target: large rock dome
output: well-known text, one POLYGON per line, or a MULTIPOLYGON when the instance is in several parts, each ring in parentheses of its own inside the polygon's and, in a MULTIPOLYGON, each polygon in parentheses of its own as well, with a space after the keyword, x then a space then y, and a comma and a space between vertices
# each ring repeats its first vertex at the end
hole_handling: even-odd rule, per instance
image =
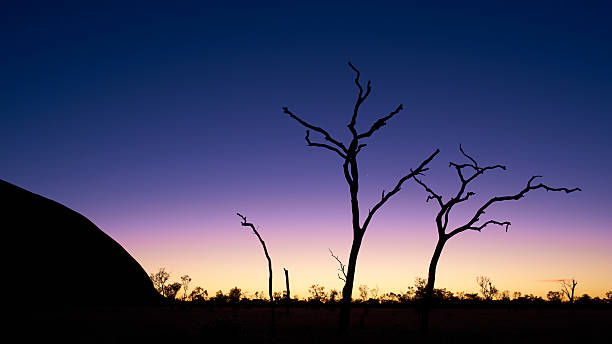
POLYGON ((5 262, 8 266, 9 275, 5 277, 5 284, 13 285, 14 294, 4 296, 10 298, 12 302, 42 305, 46 304, 84 306, 109 305, 144 305, 158 303, 161 297, 155 290, 147 274, 139 264, 124 248, 82 215, 56 202, 25 190, 4 181, 0 180, 0 224, 5 262))

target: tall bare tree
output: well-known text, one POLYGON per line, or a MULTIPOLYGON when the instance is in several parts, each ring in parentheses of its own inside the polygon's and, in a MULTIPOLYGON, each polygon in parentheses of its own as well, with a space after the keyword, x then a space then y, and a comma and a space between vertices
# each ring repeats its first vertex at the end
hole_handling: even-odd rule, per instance
POLYGON ((271 309, 271 313, 270 332, 274 334, 275 328, 275 306, 272 285, 273 280, 271 259, 268 252, 266 245, 261 236, 257 230, 254 224, 247 222, 247 218, 239 213, 236 214, 242 219, 241 225, 245 227, 250 227, 259 240, 263 248, 268 264, 269 275, 268 284, 268 291, 270 299, 271 309))
POLYGON ((368 212, 362 224, 361 220, 359 200, 358 201, 359 177, 357 155, 367 145, 361 142, 371 136, 404 108, 401 104, 394 110, 383 116, 373 123, 368 130, 359 133, 355 127, 358 114, 361 105, 371 93, 371 80, 366 83, 365 91, 360 81, 360 71, 349 62, 349 66, 356 74, 354 81, 358 89, 358 94, 350 121, 347 126, 352 136, 350 142, 346 145, 334 138, 324 129, 308 123, 297 116, 286 107, 282 107, 284 112, 307 129, 305 139, 308 146, 323 148, 331 151, 338 155, 343 161, 343 173, 349 188, 351 208, 351 217, 353 233, 353 238, 347 266, 346 279, 342 294, 342 302, 340 314, 340 330, 345 331, 348 327, 350 316, 350 311, 357 258, 363 237, 375 213, 394 195, 398 192, 405 181, 427 170, 426 165, 439 153, 438 149, 426 159, 415 169, 400 179, 392 190, 386 194, 383 189, 381 198, 368 212), (310 138, 310 130, 323 136, 325 142, 313 142, 310 138))
POLYGON ((290 301, 291 299, 290 287, 289 278, 289 273, 287 269, 285 268, 283 268, 285 274, 286 288, 286 301, 290 301))
POLYGON ((548 191, 561 191, 568 193, 582 190, 578 188, 569 189, 564 187, 554 188, 541 183, 533 185, 534 180, 542 176, 532 176, 525 187, 517 193, 512 195, 493 197, 485 202, 465 224, 452 229, 448 230, 450 212, 455 205, 466 201, 476 193, 467 190, 469 184, 479 176, 488 171, 499 169, 506 170, 506 166, 501 165, 481 166, 470 156, 466 154, 460 144, 459 149, 461 154, 470 161, 462 164, 450 162, 449 166, 456 170, 460 183, 459 191, 445 202, 441 195, 428 186, 414 175, 414 180, 423 187, 428 194, 426 201, 435 200, 440 209, 436 216, 435 221, 437 227, 438 239, 434 252, 430 262, 422 315, 422 330, 427 330, 429 317, 429 312, 434 288, 437 264, 445 244, 450 238, 468 230, 480 231, 489 225, 496 225, 503 226, 507 231, 511 223, 507 221, 499 221, 491 219, 482 222, 481 217, 490 206, 499 202, 522 199, 529 191, 540 189, 548 191))
POLYGON ((268 288, 270 300, 272 302, 274 301, 272 287, 272 283, 273 279, 271 258, 270 257, 265 243, 254 225, 254 224, 247 222, 247 218, 239 213, 236 214, 242 219, 241 225, 245 227, 250 227, 259 240, 263 248, 266 258, 268 262, 269 275, 268 288))
POLYGON ((567 297, 570 303, 573 303, 574 299, 574 295, 575 289, 578 283, 575 279, 572 278, 571 280, 560 280, 561 286, 561 294, 567 296, 567 297))

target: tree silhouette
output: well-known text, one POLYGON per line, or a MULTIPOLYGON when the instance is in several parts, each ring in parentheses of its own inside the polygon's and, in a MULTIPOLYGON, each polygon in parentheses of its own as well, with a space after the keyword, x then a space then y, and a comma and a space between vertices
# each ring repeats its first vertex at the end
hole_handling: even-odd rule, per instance
POLYGON ((208 292, 201 287, 199 286, 197 286, 197 287, 193 289, 189 296, 189 298, 193 301, 200 301, 205 300, 208 295, 208 292))
POLYGON ((313 284, 308 290, 311 295, 310 300, 318 302, 323 302, 326 298, 327 296, 325 291, 325 287, 318 284, 313 284))
POLYGON ((154 286, 158 292, 159 292, 164 296, 166 296, 165 289, 165 284, 168 279, 169 279, 170 275, 169 273, 165 271, 165 268, 159 268, 158 272, 149 276, 154 285, 154 286))
POLYGON ((578 283, 575 279, 570 279, 572 280, 561 280, 561 293, 567 297, 570 303, 574 303, 574 296, 575 288, 578 283))
POLYGON ((434 289, 437 264, 445 244, 450 238, 468 230, 480 231, 489 225, 493 224, 505 227, 506 232, 511 223, 507 221, 499 221, 490 219, 481 223, 481 217, 490 206, 503 201, 518 200, 524 197, 528 192, 539 189, 543 189, 547 191, 561 191, 568 193, 581 190, 578 188, 569 189, 564 187, 558 188, 550 187, 542 183, 533 186, 534 179, 541 177, 536 175, 529 179, 526 186, 516 194, 493 197, 484 203, 466 223, 447 232, 450 212, 454 206, 467 200, 476 193, 467 190, 468 184, 487 171, 499 169, 506 170, 506 166, 501 165, 481 166, 470 156, 466 154, 460 144, 459 149, 461 153, 470 162, 461 164, 450 162, 448 166, 455 169, 460 181, 460 186, 457 193, 445 202, 440 194, 436 192, 415 176, 412 178, 423 187, 428 194, 426 201, 435 200, 440 209, 436 216, 435 221, 437 227, 438 239, 429 267, 425 297, 422 312, 422 330, 427 330, 429 310, 434 289), (466 171, 473 171, 467 176, 466 171))
POLYGON ((359 288, 359 294, 362 301, 367 301, 368 297, 368 292, 369 290, 367 285, 360 285, 359 288))
POLYGON ((253 224, 248 222, 247 221, 246 217, 238 213, 236 214, 243 220, 241 225, 245 227, 250 227, 259 240, 263 248, 265 256, 268 262, 269 274, 268 292, 269 292, 270 301, 273 302, 272 279, 273 278, 272 271, 272 265, 270 257, 265 243, 253 224))
POLYGON ((181 275, 181 283, 184 290, 184 294, 183 299, 186 300, 187 298, 188 286, 192 279, 187 275, 183 275, 182 277, 181 275))
POLYGON ((287 313, 289 310, 289 303, 291 299, 290 285, 289 280, 289 271, 285 268, 283 268, 284 271, 286 284, 285 301, 287 305, 287 313))
POLYGON ((165 296, 170 299, 175 299, 179 290, 182 288, 182 284, 178 282, 174 282, 164 287, 165 292, 165 296))
POLYGON ((485 276, 478 276, 477 278, 477 282, 480 288, 481 293, 482 293, 485 300, 492 300, 495 295, 497 295, 498 291, 498 290, 493 284, 489 277, 485 276))
POLYGON ((228 300, 233 303, 235 303, 239 302, 242 295, 242 290, 236 286, 232 288, 231 288, 228 293, 228 300))
POLYGON ((353 233, 353 237, 346 274, 346 279, 342 294, 342 304, 340 314, 340 330, 343 332, 348 328, 356 264, 363 237, 375 213, 394 195, 399 192, 403 183, 407 180, 427 170, 426 165, 440 152, 437 150, 425 160, 414 170, 400 179, 392 190, 386 194, 383 189, 381 198, 368 212, 363 223, 361 223, 360 208, 358 197, 359 183, 359 176, 357 160, 357 155, 367 145, 361 141, 367 139, 382 127, 386 125, 388 121, 404 108, 401 104, 394 110, 375 121, 367 131, 359 133, 355 127, 358 114, 361 105, 371 93, 371 81, 367 82, 365 92, 360 80, 360 71, 349 62, 349 66, 356 74, 354 81, 359 91, 350 122, 347 126, 352 136, 348 146, 335 139, 324 129, 313 125, 303 120, 290 111, 287 107, 282 107, 285 113, 307 129, 305 139, 308 146, 324 148, 337 154, 343 160, 343 173, 349 188, 351 208, 351 217, 353 233), (310 141, 310 130, 322 135, 327 143, 310 141))
POLYGON ((270 299, 271 307, 271 312, 270 333, 274 333, 275 329, 275 304, 272 286, 273 279, 271 258, 270 257, 265 243, 253 224, 248 222, 247 221, 246 217, 238 213, 237 214, 242 220, 241 225, 245 227, 250 227, 259 240, 263 248, 268 264, 269 275, 268 284, 268 291, 270 299))
POLYGON ((547 296, 548 301, 551 302, 560 302, 563 296, 561 292, 557 291, 548 291, 547 296))

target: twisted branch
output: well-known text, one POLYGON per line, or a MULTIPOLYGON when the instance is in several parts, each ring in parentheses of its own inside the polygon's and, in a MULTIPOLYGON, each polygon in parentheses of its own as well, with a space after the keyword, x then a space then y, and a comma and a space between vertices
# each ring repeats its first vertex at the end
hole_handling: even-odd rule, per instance
POLYGON ((479 225, 476 224, 487 208, 493 204, 499 202, 511 200, 517 200, 523 197, 529 192, 540 188, 549 191, 562 191, 566 193, 581 191, 580 187, 569 189, 564 187, 558 188, 551 187, 541 183, 536 185, 532 185, 533 180, 542 176, 532 176, 527 183, 526 187, 516 194, 507 196, 501 196, 493 197, 477 210, 474 216, 464 225, 456 228, 447 234, 446 231, 450 212, 454 205, 466 201, 476 193, 467 190, 467 185, 477 177, 490 170, 499 169, 506 170, 506 166, 502 165, 493 165, 484 167, 480 167, 475 159, 466 153, 460 144, 459 151, 472 163, 460 164, 450 162, 449 166, 455 167, 461 182, 459 190, 455 196, 450 198, 447 202, 443 202, 442 196, 436 193, 420 179, 413 177, 416 182, 423 187, 428 194, 426 202, 432 199, 436 199, 440 209, 436 217, 436 222, 439 234, 442 237, 449 238, 457 234, 466 230, 473 230, 480 231, 490 224, 504 226, 507 231, 511 223, 507 221, 502 222, 494 220, 489 220, 479 225), (464 168, 470 168, 474 170, 473 174, 466 179, 462 171, 464 168))
POLYGON ((350 122, 347 126, 353 135, 353 137, 357 137, 357 133, 355 128, 356 120, 358 113, 359 109, 361 105, 369 95, 371 91, 371 82, 369 79, 367 83, 365 95, 362 87, 359 80, 360 76, 360 72, 349 60, 348 64, 351 69, 356 72, 355 83, 358 88, 359 92, 358 97, 355 104, 352 117, 350 122))

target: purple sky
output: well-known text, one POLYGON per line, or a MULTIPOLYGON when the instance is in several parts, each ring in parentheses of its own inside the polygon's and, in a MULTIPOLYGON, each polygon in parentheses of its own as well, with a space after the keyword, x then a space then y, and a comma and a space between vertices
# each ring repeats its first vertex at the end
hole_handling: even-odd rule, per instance
MULTIPOLYGON (((356 123, 361 131, 402 102, 406 109, 375 134, 359 157, 363 211, 436 148, 442 150, 424 179, 446 196, 455 191, 457 179, 447 162, 462 161, 458 144, 483 164, 506 164, 509 171, 486 174, 473 186, 478 196, 455 216, 458 223, 490 195, 517 193, 535 173, 551 186, 581 187, 584 192, 567 195, 534 191, 521 201, 500 204, 488 214, 513 223, 508 233, 496 228, 458 236, 448 244, 439 265, 437 285, 457 291, 476 291, 475 276, 488 274, 499 288, 541 294, 559 287, 544 280, 576 277, 580 283, 576 291, 600 295, 612 288, 610 201, 612 84, 611 7, 603 2, 577 8, 558 1, 534 6, 529 2, 472 3, 467 6, 326 6, 208 7, 189 2, 170 8, 150 2, 126 7, 118 2, 49 4, 29 2, 0 6, 0 157, 0 178, 60 202, 84 214, 126 248, 149 273, 166 266, 174 279, 189 273, 197 284, 211 291, 238 286, 252 292, 266 289, 266 262, 256 239, 241 228, 237 210, 257 224, 270 250, 276 274, 275 289, 282 292, 282 267, 289 268, 296 293, 303 297, 312 283, 340 289, 329 247, 346 262, 351 240, 348 193, 338 157, 328 151, 305 146, 303 128, 281 112, 282 105, 345 141, 356 92, 352 71, 345 65, 350 59, 374 85, 356 123)), ((408 184, 377 215, 366 235, 357 265, 357 283, 392 291, 404 290, 418 276, 424 277, 435 239, 435 205, 424 202, 426 195, 415 183, 408 184)))

